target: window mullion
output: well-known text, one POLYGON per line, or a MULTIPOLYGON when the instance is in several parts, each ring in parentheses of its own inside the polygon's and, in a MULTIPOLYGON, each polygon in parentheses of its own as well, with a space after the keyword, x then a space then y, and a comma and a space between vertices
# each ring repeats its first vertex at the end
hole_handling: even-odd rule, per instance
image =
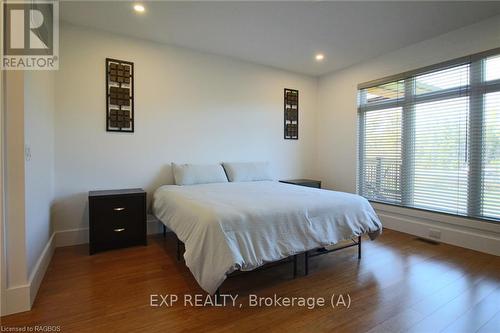
POLYGON ((400 183, 401 193, 401 204, 405 206, 413 206, 413 200, 414 168, 414 156, 415 152, 414 148, 415 138, 415 107, 414 103, 415 87, 415 78, 409 78, 405 80, 405 88, 404 101, 402 113, 402 129, 401 133, 402 137, 402 155, 402 166, 400 183))
POLYGON ((481 216, 482 196, 482 161, 483 119, 484 95, 480 88, 483 81, 484 72, 483 67, 484 63, 481 59, 471 63, 470 72, 469 116, 469 124, 468 159, 469 163, 468 180, 468 192, 467 211, 469 216, 481 216))
MULTIPOLYGON (((364 153, 365 129, 365 111, 358 111, 358 172, 358 176, 357 191, 359 195, 364 196, 364 157, 365 151, 364 153)), ((359 105, 363 105, 366 104, 367 98, 365 90, 361 90, 359 96, 359 105)))

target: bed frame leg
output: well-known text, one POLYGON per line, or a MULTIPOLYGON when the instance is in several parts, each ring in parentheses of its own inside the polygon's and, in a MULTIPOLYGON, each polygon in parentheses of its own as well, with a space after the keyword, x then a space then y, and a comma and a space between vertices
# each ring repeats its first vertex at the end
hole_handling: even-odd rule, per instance
POLYGON ((181 261, 181 243, 179 239, 177 237, 177 261, 181 261))
POLYGON ((293 278, 295 279, 297 275, 297 255, 294 255, 293 258, 293 278))
POLYGON ((362 253, 362 237, 360 236, 358 236, 358 259, 361 259, 362 253))
POLYGON ((305 267, 304 274, 307 275, 308 275, 309 271, 309 260, 308 251, 306 251, 305 253, 304 264, 305 262, 304 269, 305 267))
POLYGON ((163 225, 163 238, 166 238, 166 227, 167 226, 163 225))

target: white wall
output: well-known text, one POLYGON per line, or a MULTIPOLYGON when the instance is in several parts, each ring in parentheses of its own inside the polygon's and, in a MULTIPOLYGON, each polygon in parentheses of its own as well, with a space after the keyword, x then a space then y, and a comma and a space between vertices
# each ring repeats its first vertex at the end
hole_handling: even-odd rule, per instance
POLYGON ((4 94, 5 100, 5 132, 4 180, 6 217, 5 222, 5 254, 6 266, 1 278, 7 278, 2 283, 5 306, 2 310, 2 315, 29 310, 35 299, 37 291, 52 255, 53 248, 50 210, 53 197, 54 143, 54 72, 13 71, 4 73, 6 77, 4 94), (31 158, 25 159, 25 147, 31 147, 31 158))
MULTIPOLYGON (((391 75, 494 48, 500 46, 500 16, 495 17, 481 22, 396 51, 375 59, 320 78, 318 88, 318 99, 319 107, 318 122, 317 155, 318 175, 323 181, 325 187, 350 192, 356 192, 357 110, 356 100, 357 84, 391 75)), ((497 234, 487 233, 488 237, 493 237, 492 244, 474 242, 475 249, 486 250, 493 244, 499 246, 496 251, 500 255, 500 239, 498 235, 500 229, 487 223, 450 217, 440 214, 425 214, 405 209, 400 209, 376 204, 379 214, 386 216, 386 225, 407 232, 417 233, 421 236, 426 236, 429 226, 437 226, 436 220, 447 224, 439 227, 458 226, 459 230, 469 232, 477 227, 487 230, 496 230, 497 234), (393 214, 397 214, 413 221, 425 219, 429 224, 410 230, 407 222, 396 223, 393 214)), ((444 241, 448 238, 452 242, 450 234, 443 233, 444 241)))
POLYGON ((152 191, 160 185, 173 182, 169 164, 175 162, 214 163, 224 161, 271 161, 276 177, 313 176, 316 138, 316 79, 227 58, 115 35, 64 24, 61 30, 60 70, 56 73, 55 160, 55 192, 54 219, 56 231, 88 228, 87 191, 97 189, 144 187, 151 198, 152 191), (105 57, 133 61, 135 68, 135 134, 109 133, 105 131, 105 57), (283 88, 294 88, 300 90, 300 124, 298 141, 283 139, 283 88))
POLYGON ((54 93, 55 75, 53 71, 26 71, 24 78, 24 115, 25 127, 24 131, 25 149, 30 149, 30 156, 25 163, 25 197, 26 239, 28 274, 32 274, 36 263, 48 242, 52 232, 50 211, 54 193, 53 187, 54 183, 54 131, 55 97, 54 93))

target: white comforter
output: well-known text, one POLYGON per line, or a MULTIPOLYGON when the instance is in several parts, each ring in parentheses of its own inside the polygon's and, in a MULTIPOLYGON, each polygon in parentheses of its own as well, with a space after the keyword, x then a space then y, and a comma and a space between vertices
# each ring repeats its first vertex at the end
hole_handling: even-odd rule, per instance
POLYGON ((375 238, 382 230, 381 222, 367 200, 358 195, 317 189, 269 181, 203 184, 184 186, 168 185, 158 188, 154 194, 153 209, 155 215, 185 243, 184 260, 200 286, 209 293, 214 293, 230 273, 235 270, 252 270, 266 263, 276 261, 292 255, 316 248, 331 245, 343 240, 366 233, 375 238))

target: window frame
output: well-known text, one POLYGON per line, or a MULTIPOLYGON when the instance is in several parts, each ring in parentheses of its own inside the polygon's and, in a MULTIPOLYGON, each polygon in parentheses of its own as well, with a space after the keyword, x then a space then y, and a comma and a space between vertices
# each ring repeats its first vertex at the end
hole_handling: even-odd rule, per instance
MULTIPOLYGON (((364 157, 365 114, 369 111, 400 107, 402 108, 401 130, 401 150, 410 149, 415 121, 415 105, 419 103, 445 100, 455 97, 461 97, 465 95, 469 97, 469 103, 483 103, 484 96, 489 93, 500 91, 500 79, 488 81, 483 81, 484 71, 484 65, 486 58, 500 55, 500 47, 454 59, 374 80, 358 84, 357 88, 358 96, 357 112, 358 116, 357 129, 357 154, 356 191, 359 195, 363 187, 364 165, 363 161, 364 157), (461 65, 469 65, 469 81, 467 85, 419 95, 414 93, 415 77, 421 75, 460 66, 461 65), (365 104, 361 103, 367 98, 362 94, 366 89, 401 80, 404 84, 404 92, 403 97, 385 101, 379 101, 365 104)), ((466 210, 467 214, 454 213, 411 206, 413 183, 411 161, 402 157, 410 155, 413 160, 414 154, 402 154, 401 183, 412 184, 401 189, 401 203, 396 203, 367 198, 370 202, 397 207, 482 221, 499 225, 500 219, 481 216, 481 204, 475 204, 475 200, 481 200, 482 194, 482 163, 481 150, 475 149, 469 151, 476 156, 470 158, 467 179, 469 183, 467 191, 468 195, 466 210)), ((474 138, 478 141, 468 143, 468 148, 472 145, 482 145, 484 108, 481 112, 468 112, 471 116, 468 125, 469 131, 481 130, 481 135, 470 133, 467 137, 474 138), (478 122, 482 126, 477 126, 478 122)))

